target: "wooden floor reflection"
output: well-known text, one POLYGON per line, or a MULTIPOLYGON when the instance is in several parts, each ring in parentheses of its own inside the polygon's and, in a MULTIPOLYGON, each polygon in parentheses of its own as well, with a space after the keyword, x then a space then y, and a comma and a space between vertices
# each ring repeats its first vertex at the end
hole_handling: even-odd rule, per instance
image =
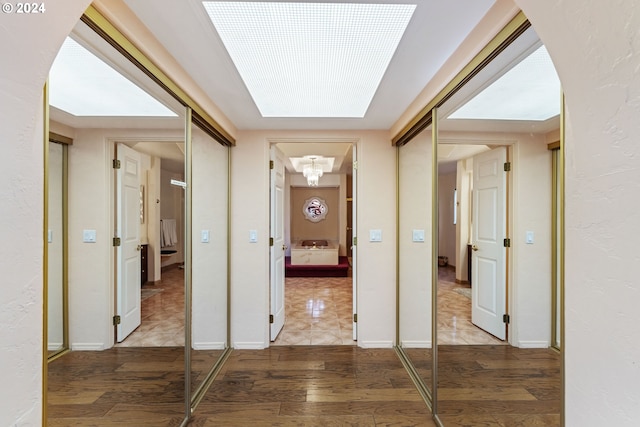
POLYGON ((463 346, 438 346, 438 414, 446 427, 471 426, 504 427, 515 427, 536 426, 553 427, 560 426, 561 390, 560 355, 551 349, 521 349, 508 346, 474 345, 463 346))

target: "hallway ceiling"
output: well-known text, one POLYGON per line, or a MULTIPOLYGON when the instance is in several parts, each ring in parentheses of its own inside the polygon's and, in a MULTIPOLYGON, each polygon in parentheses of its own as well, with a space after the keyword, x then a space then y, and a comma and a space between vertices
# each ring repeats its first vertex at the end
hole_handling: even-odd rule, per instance
MULTIPOLYGON (((262 117, 255 103, 200 0, 165 1, 160 8, 157 0, 123 0, 233 123, 239 130, 258 129, 331 129, 338 130, 359 129, 389 129, 491 7, 495 0, 460 0, 445 2, 438 0, 407 1, 403 0, 351 0, 350 3, 416 4, 415 11, 363 118, 296 118, 262 117)), ((319 3, 312 0, 300 0, 300 2, 319 3)))

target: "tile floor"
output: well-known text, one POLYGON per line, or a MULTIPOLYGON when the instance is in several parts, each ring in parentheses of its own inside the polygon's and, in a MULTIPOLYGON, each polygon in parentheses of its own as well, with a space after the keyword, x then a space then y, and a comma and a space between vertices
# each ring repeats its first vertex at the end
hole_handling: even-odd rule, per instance
MULTIPOLYGON (((287 277, 285 284, 286 324, 272 345, 355 345, 352 335, 352 277, 326 278, 297 278, 287 277)), ((115 346, 122 347, 184 346, 184 270, 176 268, 163 272, 161 282, 143 285, 143 289, 163 289, 142 301, 142 324, 124 341, 115 346)), ((467 285, 455 283, 455 271, 450 268, 439 268, 439 303, 439 343, 445 345, 457 345, 482 344, 505 345, 506 343, 485 332, 471 323, 471 300, 453 289, 468 287, 467 285)))
POLYGON ((287 277, 285 281, 285 325, 272 345, 355 345, 352 334, 352 277, 307 278, 287 277))
POLYGON ((464 345, 481 344, 506 345, 507 341, 502 341, 471 323, 471 299, 455 291, 456 288, 469 288, 469 285, 460 284, 455 282, 455 269, 448 267, 439 267, 438 309, 438 343, 442 345, 464 345))
POLYGON ((184 270, 176 267, 162 272, 161 280, 152 284, 148 283, 142 286, 142 289, 148 289, 163 290, 143 300, 141 306, 141 325, 122 342, 115 345, 119 347, 165 347, 184 346, 184 270))

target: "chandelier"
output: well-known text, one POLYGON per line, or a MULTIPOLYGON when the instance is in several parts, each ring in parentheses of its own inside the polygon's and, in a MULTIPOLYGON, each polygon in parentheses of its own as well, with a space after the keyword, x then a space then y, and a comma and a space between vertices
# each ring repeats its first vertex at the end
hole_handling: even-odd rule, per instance
POLYGON ((318 186, 319 179, 323 174, 323 167, 315 163, 315 157, 311 157, 311 164, 305 164, 303 168, 303 175, 307 180, 308 186, 313 187, 318 186))

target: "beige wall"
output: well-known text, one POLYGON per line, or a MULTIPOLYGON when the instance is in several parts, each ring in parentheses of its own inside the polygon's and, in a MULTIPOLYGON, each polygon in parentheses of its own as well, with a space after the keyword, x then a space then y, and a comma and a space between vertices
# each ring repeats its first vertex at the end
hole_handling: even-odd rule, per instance
POLYGON ((293 243, 306 239, 322 239, 338 241, 339 237, 339 217, 340 211, 339 188, 323 188, 291 187, 291 203, 290 207, 291 215, 291 238, 293 243), (317 197, 325 201, 328 208, 325 219, 317 222, 313 222, 307 219, 303 212, 303 208, 306 201, 313 197, 317 197))
POLYGON ((398 237, 399 255, 399 317, 400 341, 404 347, 419 347, 428 348, 432 347, 432 336, 431 332, 432 318, 431 264, 432 254, 431 236, 432 220, 432 145, 431 130, 429 129, 420 134, 408 144, 399 149, 399 233, 398 237), (413 242, 413 230, 425 230, 425 242, 413 242))
POLYGON ((247 131, 238 133, 237 144, 232 150, 232 254, 243 254, 232 258, 231 274, 232 280, 232 342, 235 348, 262 348, 269 345, 268 333, 269 269, 268 241, 269 235, 269 177, 268 168, 270 143, 286 140, 320 140, 336 142, 350 142, 357 141, 359 176, 356 200, 358 207, 358 250, 357 254, 358 276, 358 345, 369 347, 391 346, 395 339, 395 205, 388 200, 395 200, 395 150, 389 142, 386 132, 376 131, 247 131), (369 242, 369 229, 382 229, 384 241, 377 243, 369 242), (249 232, 252 228, 258 231, 258 243, 249 243, 249 232), (251 268, 247 268, 247 259, 251 259, 251 268))

